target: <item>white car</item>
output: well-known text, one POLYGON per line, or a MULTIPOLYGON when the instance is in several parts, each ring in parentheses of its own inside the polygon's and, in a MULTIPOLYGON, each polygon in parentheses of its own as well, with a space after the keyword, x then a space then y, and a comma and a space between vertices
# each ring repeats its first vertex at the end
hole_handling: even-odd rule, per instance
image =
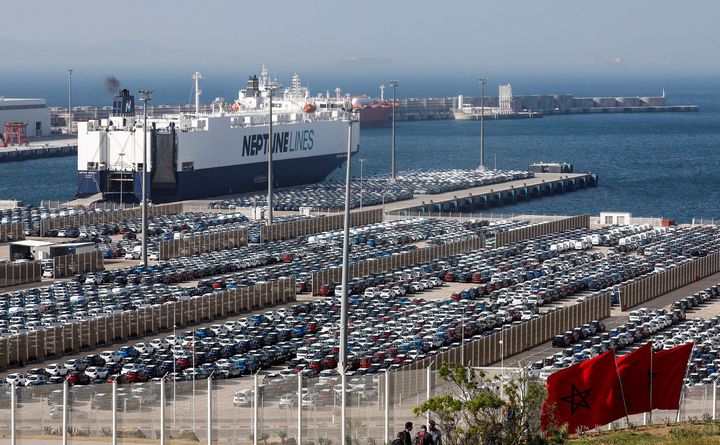
POLYGON ((122 360, 122 356, 115 351, 103 351, 100 355, 103 360, 107 363, 112 362, 119 362, 122 360))
POLYGON ((85 371, 85 373, 90 379, 94 380, 99 379, 103 379, 107 378, 108 372, 107 368, 101 367, 88 367, 85 371))
POLYGON ((53 363, 48 365, 45 367, 46 373, 47 371, 50 376, 65 376, 68 372, 68 370, 63 364, 53 363))
POLYGON ((134 345, 134 348, 141 354, 152 354, 155 350, 154 346, 151 343, 147 342, 139 342, 134 345))
POLYGON ((161 349, 169 349, 171 345, 169 341, 167 339, 163 338, 157 338, 150 341, 150 343, 156 350, 161 349))
POLYGON ((9 384, 15 383, 18 386, 24 386, 26 382, 26 378, 24 373, 11 373, 6 376, 5 381, 9 384))

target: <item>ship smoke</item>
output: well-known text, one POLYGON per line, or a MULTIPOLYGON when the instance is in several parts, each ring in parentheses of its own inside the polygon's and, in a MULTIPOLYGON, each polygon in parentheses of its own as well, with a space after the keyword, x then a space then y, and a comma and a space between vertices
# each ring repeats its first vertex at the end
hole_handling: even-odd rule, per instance
POLYGON ((116 77, 112 75, 108 75, 105 79, 105 85, 107 89, 110 93, 117 93, 119 90, 121 83, 116 77))

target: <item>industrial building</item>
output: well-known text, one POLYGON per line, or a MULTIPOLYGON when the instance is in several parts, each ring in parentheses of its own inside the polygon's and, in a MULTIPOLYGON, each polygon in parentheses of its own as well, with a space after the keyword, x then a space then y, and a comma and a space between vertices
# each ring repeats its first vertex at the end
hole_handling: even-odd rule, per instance
POLYGON ((50 136, 50 110, 45 99, 10 98, 0 97, 0 132, 3 140, 7 140, 7 144, 17 143, 21 132, 29 139, 46 136, 50 136), (10 125, 12 124, 23 124, 21 125, 10 125))

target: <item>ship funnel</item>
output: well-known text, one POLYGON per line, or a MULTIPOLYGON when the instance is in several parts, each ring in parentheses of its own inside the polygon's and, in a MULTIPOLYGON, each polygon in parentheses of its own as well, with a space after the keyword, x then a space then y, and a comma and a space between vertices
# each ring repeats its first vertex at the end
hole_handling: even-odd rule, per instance
POLYGON ((130 94, 128 89, 124 89, 119 91, 118 95, 114 97, 112 114, 115 116, 131 116, 135 115, 135 107, 134 96, 130 94))

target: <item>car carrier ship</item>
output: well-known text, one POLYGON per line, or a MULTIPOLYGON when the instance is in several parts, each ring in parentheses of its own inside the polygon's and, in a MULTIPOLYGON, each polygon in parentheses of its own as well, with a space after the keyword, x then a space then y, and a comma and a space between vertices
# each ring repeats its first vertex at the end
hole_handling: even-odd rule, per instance
POLYGON ((214 99, 210 112, 200 113, 199 72, 193 78, 196 83, 196 112, 192 114, 157 115, 147 117, 147 128, 143 128, 144 121, 141 108, 136 109, 134 96, 124 89, 115 97, 112 114, 109 118, 78 123, 78 155, 77 198, 100 194, 104 200, 129 202, 140 200, 142 187, 142 161, 143 133, 147 133, 148 195, 153 202, 167 202, 243 193, 267 188, 267 159, 270 99, 272 93, 273 151, 273 186, 281 187, 320 182, 345 162, 348 143, 349 125, 353 126, 351 151, 354 155, 359 149, 359 122, 350 123, 349 106, 323 110, 316 106, 298 75, 293 76, 291 88, 283 89, 269 77, 267 68, 263 66, 260 77, 251 76, 235 101, 230 105, 220 98, 214 99))

